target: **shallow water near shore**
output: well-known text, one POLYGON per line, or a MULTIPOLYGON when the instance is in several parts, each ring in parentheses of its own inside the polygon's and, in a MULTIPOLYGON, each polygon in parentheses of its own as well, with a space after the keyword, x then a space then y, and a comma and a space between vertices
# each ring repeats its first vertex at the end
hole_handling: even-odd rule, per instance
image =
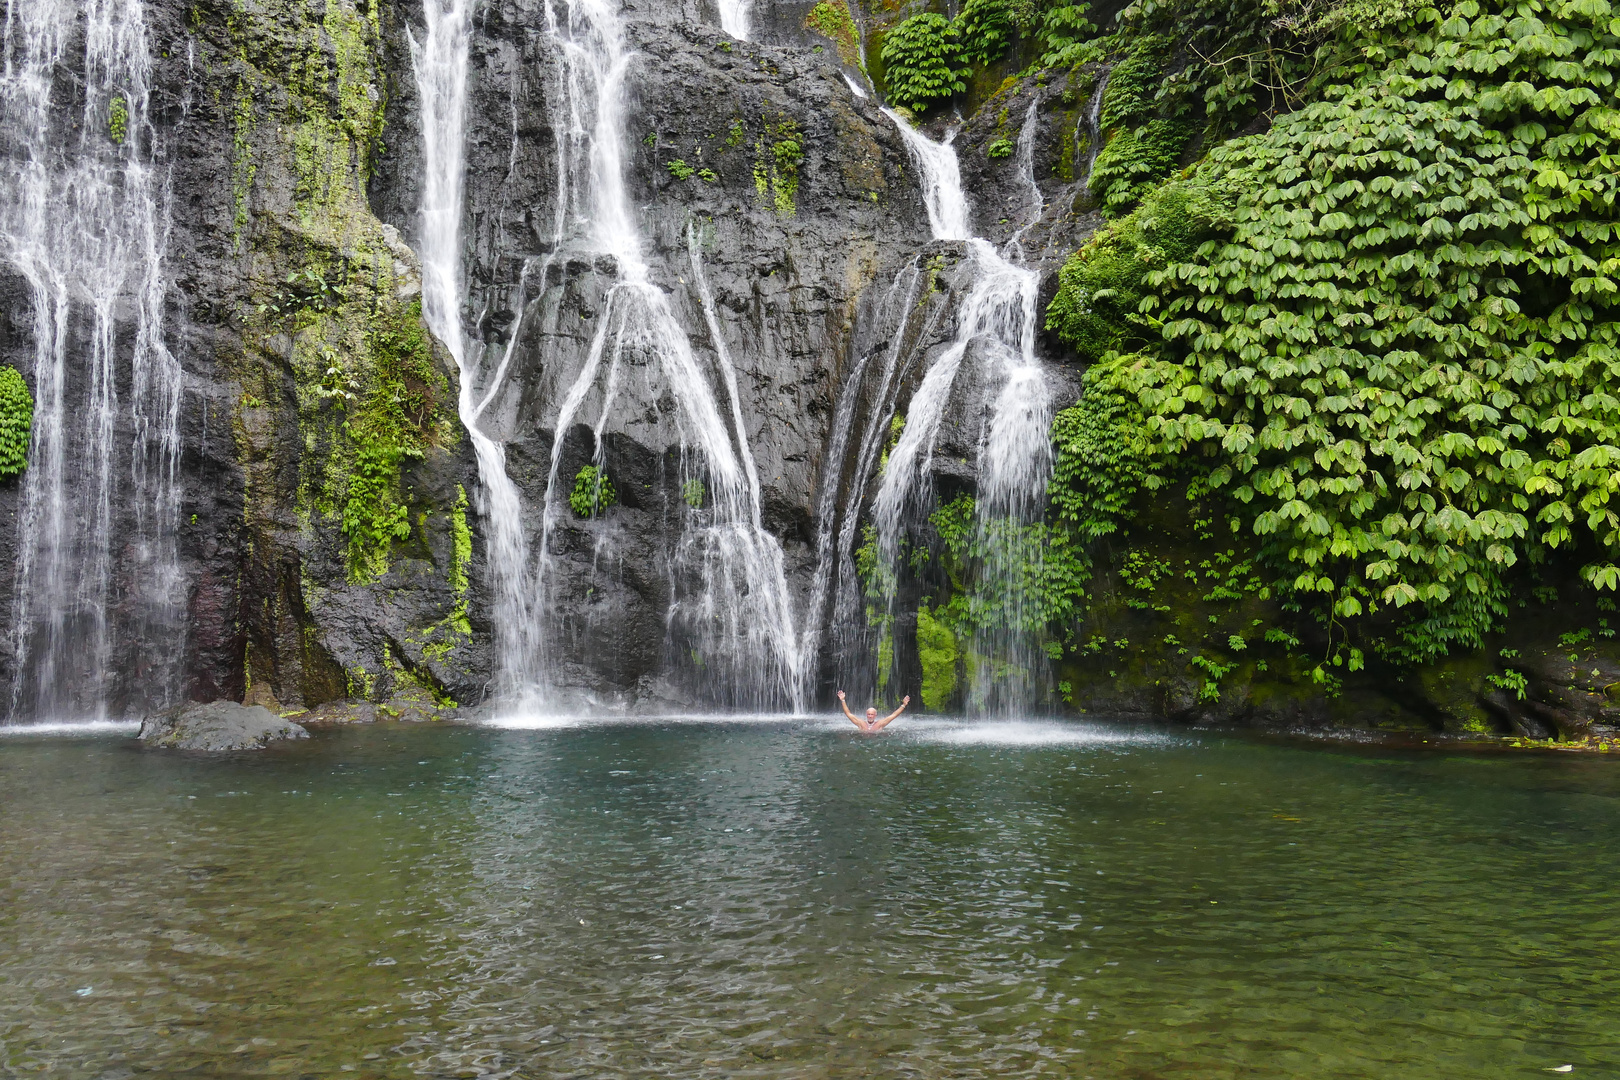
POLYGON ((9 734, 0 744, 0 1076, 227 1076, 1368 1078, 1526 1076, 1571 1063, 1576 1076, 1619 1077, 1615 1003, 1619 998, 1620 765, 1603 759, 1292 746, 1227 736, 1052 721, 903 721, 879 738, 824 720, 574 720, 499 727, 383 726, 320 730, 306 743, 216 759, 145 751, 123 735, 9 734))

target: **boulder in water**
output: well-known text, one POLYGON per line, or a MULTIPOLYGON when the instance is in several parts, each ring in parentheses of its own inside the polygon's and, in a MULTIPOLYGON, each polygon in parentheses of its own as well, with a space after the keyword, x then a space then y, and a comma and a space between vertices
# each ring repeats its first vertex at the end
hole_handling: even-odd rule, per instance
POLYGON ((220 752, 262 748, 275 741, 308 738, 308 733, 302 726, 282 718, 262 706, 247 706, 227 701, 209 703, 193 703, 172 711, 144 719, 139 736, 146 745, 159 748, 220 752))

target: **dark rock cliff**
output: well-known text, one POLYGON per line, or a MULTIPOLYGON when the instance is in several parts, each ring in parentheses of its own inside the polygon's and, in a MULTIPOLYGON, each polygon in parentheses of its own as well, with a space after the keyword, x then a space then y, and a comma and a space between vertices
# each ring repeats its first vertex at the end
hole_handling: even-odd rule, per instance
MULTIPOLYGON (((180 652, 179 672, 159 686, 133 661, 111 676, 103 702, 116 715, 183 698, 231 697, 294 708, 346 697, 470 704, 483 698, 493 667, 476 470, 455 411, 457 374, 446 353, 423 334, 415 241, 421 155, 410 36, 420 9, 333 1, 320 8, 274 1, 240 6, 151 4, 147 16, 158 63, 151 95, 152 156, 168 174, 166 335, 183 368, 178 563, 185 586, 184 627, 155 635, 116 605, 109 620, 118 655, 180 652)), ((905 151, 886 117, 851 93, 833 61, 810 50, 727 41, 706 5, 647 3, 630 10, 635 57, 627 164, 651 270, 701 354, 715 351, 694 284, 691 237, 696 237, 723 341, 736 365, 763 492, 764 525, 783 541, 791 590, 804 598, 814 573, 815 511, 834 401, 861 343, 883 331, 863 327, 872 292, 914 259, 928 232, 905 151), (772 174, 773 149, 787 139, 803 148, 792 176, 772 174), (678 159, 704 172, 680 178, 669 167, 678 159)), ((558 173, 552 115, 557 63, 545 36, 543 2, 482 5, 475 15, 468 142, 466 331, 483 352, 485 376, 509 350, 514 363, 486 426, 508 444, 508 466, 530 508, 542 506, 559 396, 582 360, 615 268, 549 252, 558 173)), ((672 489, 665 464, 678 440, 654 398, 617 407, 603 434, 622 502, 597 520, 568 519, 551 546, 559 563, 560 681, 602 692, 635 693, 664 668, 670 581, 657 553, 667 548, 672 489)), ((15 274, 2 278, 4 359, 29 372, 29 295, 15 274)), ((802 35, 802 12, 760 6, 762 37, 786 41, 802 35)), ((564 438, 561 475, 569 479, 591 451, 586 428, 564 438)), ((137 562, 116 560, 113 594, 135 597, 137 562)), ((20 485, 0 486, 4 512, 15 521, 20 485)), ((82 357, 69 356, 70 380, 83 383, 82 357)))

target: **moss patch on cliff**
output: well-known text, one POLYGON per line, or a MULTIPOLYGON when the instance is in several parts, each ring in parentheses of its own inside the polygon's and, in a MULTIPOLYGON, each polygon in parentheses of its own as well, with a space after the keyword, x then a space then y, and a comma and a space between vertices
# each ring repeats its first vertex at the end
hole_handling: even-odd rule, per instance
POLYGON ((859 31, 845 0, 820 0, 805 17, 805 27, 833 41, 840 59, 844 64, 862 69, 859 31))
POLYGON ((796 214, 796 199, 800 182, 800 170, 805 158, 803 136, 795 120, 786 114, 780 114, 773 120, 763 117, 764 131, 756 142, 753 175, 757 193, 761 201, 773 207, 780 217, 789 218, 796 214))

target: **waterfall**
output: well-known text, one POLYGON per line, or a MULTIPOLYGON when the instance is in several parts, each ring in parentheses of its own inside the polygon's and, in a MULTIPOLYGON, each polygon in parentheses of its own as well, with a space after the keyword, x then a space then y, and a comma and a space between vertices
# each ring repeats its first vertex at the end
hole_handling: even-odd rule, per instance
POLYGON ((752 0, 717 0, 721 25, 724 32, 739 40, 749 40, 752 0))
POLYGON ((1102 143, 1101 114, 1105 93, 1112 71, 1112 67, 1107 67, 1102 70, 1087 106, 1086 119, 1088 138, 1088 147, 1087 160, 1082 179, 1088 194, 1093 194, 1090 190, 1091 179, 1102 143))
POLYGON ((903 118, 892 110, 885 107, 882 112, 893 122, 921 172, 921 188, 934 240, 953 241, 968 240, 972 237, 968 206, 960 175, 959 163, 953 147, 955 131, 949 132, 941 143, 935 143, 918 132, 903 118))
POLYGON ((185 586, 177 556, 179 434, 182 370, 165 343, 164 308, 167 286, 163 263, 169 227, 167 174, 156 165, 156 136, 149 115, 151 48, 141 0, 10 0, 5 18, 0 102, 0 256, 27 282, 32 310, 34 418, 19 526, 12 632, 16 664, 10 718, 105 718, 117 689, 127 709, 164 704, 175 694, 184 637, 185 586), (113 609, 130 613, 115 626, 108 618, 113 609), (134 685, 115 681, 115 674, 140 680, 134 685))
POLYGON ((423 41, 411 36, 411 53, 422 113, 425 172, 421 197, 419 250, 423 275, 423 312, 430 329, 451 352, 459 373, 458 411, 474 447, 482 488, 480 511, 486 523, 489 570, 495 601, 494 622, 498 657, 497 692, 510 697, 532 694, 537 684, 541 646, 539 624, 531 604, 531 579, 519 494, 506 472, 504 447, 487 436, 480 427, 481 415, 505 374, 504 363, 482 401, 478 399, 476 362, 461 323, 463 292, 461 239, 466 161, 464 142, 470 26, 470 0, 427 0, 423 41))
POLYGON ((689 659, 707 692, 727 705, 803 708, 803 668, 789 603, 781 547, 761 523, 761 491, 748 441, 737 381, 703 272, 698 234, 689 230, 689 257, 716 363, 713 373, 699 360, 664 291, 652 280, 625 180, 625 88, 632 57, 624 38, 624 25, 615 0, 547 0, 547 27, 562 62, 552 124, 559 140, 559 216, 572 240, 613 270, 584 362, 558 407, 536 567, 536 600, 545 612, 560 569, 553 559, 553 543, 569 511, 566 495, 573 478, 559 475, 567 433, 593 411, 594 463, 600 471, 605 465, 603 436, 619 397, 643 392, 650 400, 668 394, 679 434, 684 501, 682 533, 669 556, 673 601, 667 622, 678 667, 689 659))
POLYGON ((816 566, 801 647, 806 671, 811 670, 824 645, 830 601, 837 670, 851 686, 859 683, 849 678, 849 660, 861 654, 865 627, 864 600, 852 558, 859 521, 859 509, 867 480, 876 468, 892 418, 909 343, 928 340, 945 308, 919 300, 923 277, 918 258, 912 258, 895 277, 869 321, 877 328, 882 361, 873 384, 866 381, 876 352, 865 351, 845 378, 835 407, 816 513, 816 566), (855 430, 858 411, 865 407, 865 420, 847 485, 842 470, 855 430), (913 331, 912 320, 921 316, 921 323, 913 331), (889 331, 885 345, 880 331, 889 331), (839 591, 831 596, 834 581, 839 591))
POLYGON ((1026 232, 1041 221, 1045 208, 1044 195, 1034 177, 1034 144, 1038 126, 1037 122, 1039 99, 1038 94, 1031 102, 1026 112, 1017 147, 1016 167, 1020 185, 1026 192, 1030 209, 1023 223, 1014 232, 1007 245, 1007 252, 1012 259, 1021 264, 1027 260, 1027 254, 1021 241, 1026 232))
MULTIPOLYGON (((1026 542, 1028 526, 1040 517, 1052 464, 1050 441, 1051 401, 1046 378, 1035 352, 1038 274, 1004 259, 987 240, 972 237, 967 205, 951 137, 934 144, 891 111, 891 116, 922 174, 922 188, 935 240, 966 240, 973 281, 958 310, 956 339, 932 364, 912 398, 903 432, 891 455, 873 506, 879 564, 888 568, 891 613, 906 522, 926 506, 931 492, 931 462, 937 436, 962 364, 970 350, 1000 385, 980 435, 976 546, 984 553, 980 584, 996 604, 994 620, 1008 629, 980 633, 973 644, 978 666, 973 705, 980 709, 1026 705, 1034 692, 1039 643, 1027 629, 1032 619, 1022 587, 1029 561, 1040 559, 1039 545, 1026 542)), ((1033 140, 1033 104, 1020 141, 1033 140)), ((1042 204, 1037 186, 1035 213, 1042 204)))

